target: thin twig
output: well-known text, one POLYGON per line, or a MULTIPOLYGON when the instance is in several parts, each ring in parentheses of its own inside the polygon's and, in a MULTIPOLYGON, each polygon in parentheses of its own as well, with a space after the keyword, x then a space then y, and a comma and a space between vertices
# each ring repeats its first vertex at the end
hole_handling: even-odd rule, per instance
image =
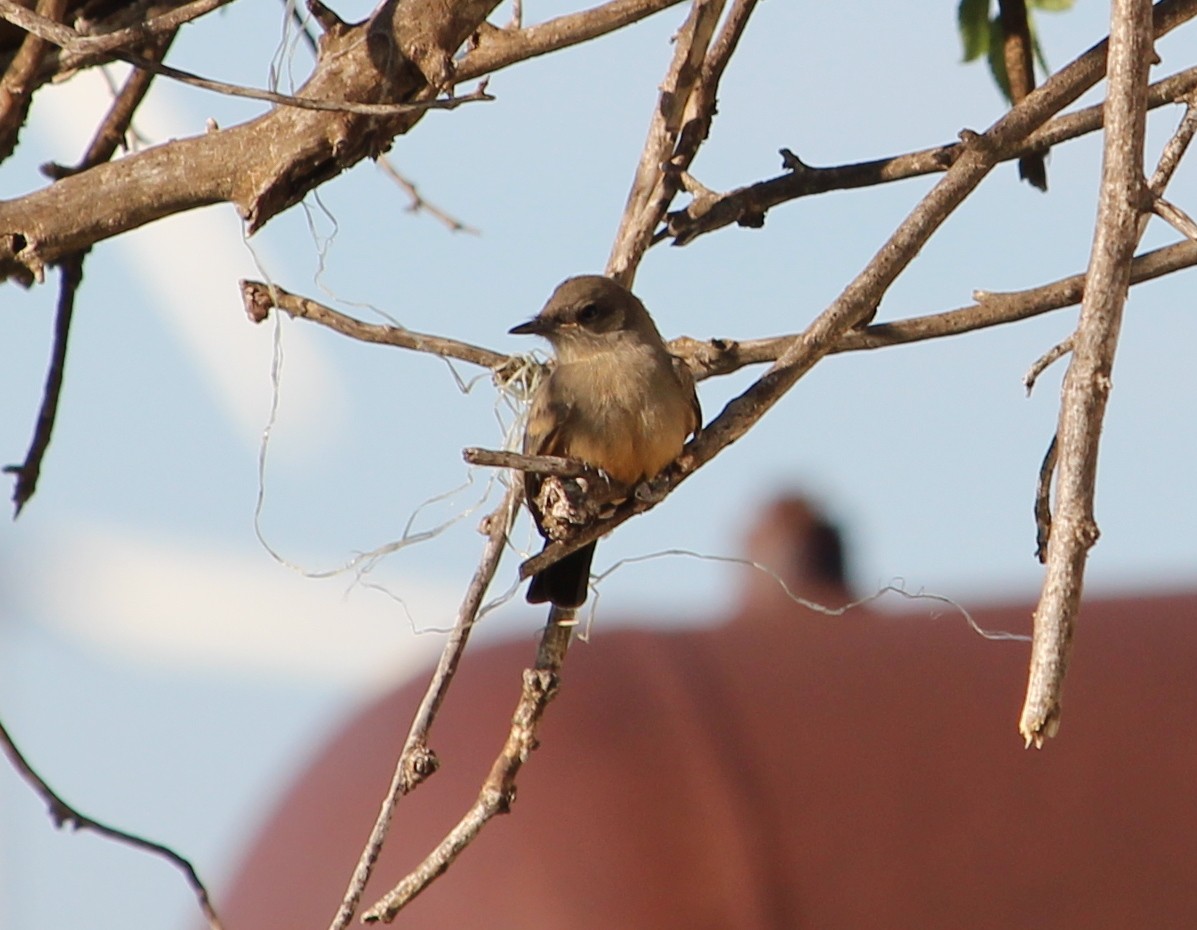
POLYGON ((512 360, 510 356, 450 338, 421 333, 397 326, 365 323, 334 310, 316 301, 293 294, 281 288, 256 281, 242 280, 240 286, 247 313, 253 322, 261 322, 267 318, 271 307, 278 307, 293 317, 311 320, 352 338, 367 342, 386 344, 461 360, 491 369, 501 370, 512 360))
POLYGON ((0 721, 0 745, 13 767, 27 784, 42 798, 56 827, 66 826, 73 830, 86 830, 164 858, 181 871, 195 894, 210 930, 221 930, 222 926, 206 888, 190 862, 167 846, 105 824, 83 814, 63 800, 34 769, 18 749, 4 725, 0 721))
POLYGON ((377 160, 378 167, 408 194, 410 202, 406 209, 410 212, 425 212, 442 223, 452 232, 461 232, 473 235, 480 235, 480 230, 457 219, 424 198, 420 193, 416 185, 404 176, 396 169, 388 156, 382 155, 377 160))
MULTIPOLYGON (((56 313, 53 348, 37 422, 25 460, 21 465, 6 466, 3 471, 16 475, 13 497, 15 519, 35 492, 42 464, 51 440, 62 389, 69 336, 76 295, 83 276, 83 263, 87 253, 83 250, 64 256, 59 262, 61 277, 59 297, 56 313)), ((77 169, 45 168, 47 173, 58 176, 88 168, 111 159, 130 124, 136 109, 144 97, 152 80, 148 72, 136 71, 131 74, 97 130, 77 169)), ((157 56, 163 55, 173 39, 174 33, 157 37, 150 45, 149 54, 157 56)))
POLYGON ((377 819, 353 873, 342 901, 330 925, 330 930, 344 930, 352 920, 384 844, 395 809, 400 799, 434 773, 439 763, 428 743, 429 732, 444 699, 469 639, 485 594, 498 566, 506 539, 506 533, 518 501, 520 484, 513 481, 500 504, 482 523, 487 539, 480 561, 460 606, 455 623, 413 721, 377 819))
POLYGON ((422 863, 363 915, 363 922, 391 922, 400 910, 446 870, 494 816, 509 812, 515 793, 515 782, 520 770, 538 744, 537 730, 546 708, 559 689, 561 668, 566 656, 573 627, 573 611, 552 607, 538 648, 535 666, 524 671, 521 696, 514 713, 507 740, 471 808, 422 863))
POLYGON ((565 478, 582 478, 597 482, 606 480, 602 472, 578 460, 546 455, 527 455, 505 450, 491 450, 473 447, 463 449, 463 458, 467 463, 481 466, 506 468, 543 475, 565 478))
POLYGON ((1156 196, 1151 199, 1152 212, 1166 222, 1182 235, 1191 240, 1197 241, 1197 223, 1181 208, 1162 197, 1156 196))
POLYGON ((33 435, 24 461, 19 465, 4 466, 4 472, 16 476, 12 499, 14 503, 14 519, 20 515, 24 506, 35 493, 42 464, 51 440, 63 384, 67 351, 76 293, 82 278, 82 255, 76 254, 63 260, 60 267, 61 280, 55 319, 53 345, 40 407, 33 435))
POLYGON ((1100 435, 1124 304, 1126 299, 1143 198, 1143 160, 1147 77, 1152 55, 1151 4, 1146 0, 1114 0, 1111 6, 1111 33, 1109 43, 1109 86, 1102 177, 1097 222, 1086 287, 1069 368, 1065 375, 1057 433, 1059 449, 1056 482, 1056 506, 1052 522, 1042 594, 1034 616, 1033 643, 1026 699, 1018 725, 1027 745, 1041 746, 1059 727, 1061 690, 1071 651, 1073 628, 1079 611, 1087 553, 1099 536, 1093 506, 1100 435))
POLYGON ((1024 376, 1023 383, 1028 396, 1032 393, 1039 378, 1045 370, 1058 360, 1072 351, 1074 344, 1074 335, 1070 334, 1067 338, 1055 345, 1036 360, 1024 376))
MULTIPOLYGON (((1162 195, 1178 167, 1180 162, 1197 132, 1197 108, 1194 104, 1194 98, 1197 94, 1191 90, 1186 99, 1188 103, 1182 120, 1162 151, 1156 169, 1148 183, 1148 190, 1155 195, 1162 195)), ((1142 220, 1145 225, 1146 216, 1142 220)))
MULTIPOLYGON (((43 66, 36 79, 38 84, 64 79, 80 69, 112 61, 116 57, 106 50, 110 45, 118 47, 131 46, 152 42, 159 36, 171 33, 180 27, 226 4, 232 0, 193 0, 189 3, 182 3, 177 0, 131 0, 107 12, 102 19, 92 20, 76 14, 74 18, 75 30, 85 44, 68 51, 55 44, 53 51, 45 56, 43 66), (176 7, 156 15, 151 14, 171 5, 176 7)), ((13 6, 5 6, 6 10, 16 16, 22 15, 13 6)), ((1 12, 0 18, 8 18, 1 12)))

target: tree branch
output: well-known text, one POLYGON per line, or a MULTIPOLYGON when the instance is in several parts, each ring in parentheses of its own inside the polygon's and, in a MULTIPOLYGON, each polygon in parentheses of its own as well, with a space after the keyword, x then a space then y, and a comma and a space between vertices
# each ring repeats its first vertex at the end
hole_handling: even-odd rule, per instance
MULTIPOLYGON (((1015 292, 974 292, 977 302, 960 308, 853 329, 843 335, 827 354, 875 349, 953 336, 1019 321, 1080 303, 1084 292, 1086 276, 1080 273, 1037 287, 1015 292)), ((776 361, 799 335, 788 335, 740 341, 725 339, 703 341, 681 336, 669 343, 670 352, 687 361, 696 379, 728 374, 750 365, 776 361)), ((1136 256, 1131 265, 1130 284, 1138 284, 1197 265, 1197 243, 1181 242, 1136 256)))
POLYGON ((191 863, 172 849, 164 845, 107 825, 85 815, 64 801, 31 766, 16 746, 4 725, 0 721, 0 747, 22 779, 42 798, 56 827, 68 826, 73 830, 85 830, 161 857, 175 865, 184 875, 196 897, 210 930, 222 930, 222 925, 212 903, 208 892, 191 863))
POLYGON ((448 228, 450 232, 460 232, 472 235, 480 235, 480 230, 452 216, 423 197, 415 184, 396 169, 390 158, 384 155, 376 159, 380 169, 408 194, 410 201, 406 209, 411 213, 425 212, 448 228))
MULTIPOLYGON (((0 0, 0 17, 27 32, 57 46, 69 55, 102 57, 127 47, 143 45, 159 36, 174 32, 181 26, 226 4, 232 0, 193 0, 165 13, 124 28, 106 32, 82 33, 64 25, 55 17, 48 17, 41 11, 34 12, 10 0, 0 0)), ((80 67, 76 61, 71 67, 80 67)))
POLYGON ((1073 629, 1080 604, 1087 553, 1099 536, 1093 512, 1099 440, 1117 342, 1144 197, 1143 170, 1147 77, 1152 55, 1151 7, 1147 0, 1113 0, 1111 14, 1109 77, 1103 169, 1096 229, 1081 312, 1068 371, 1064 380, 1057 437, 1056 506, 1047 552, 1047 566, 1040 601, 1034 615, 1033 645, 1027 695, 1018 727, 1028 745, 1041 746, 1059 727, 1061 690, 1071 651, 1073 629))
MULTIPOLYGON (((26 34, 18 51, 0 79, 0 161, 7 159, 15 149, 20 129, 24 123, 36 85, 35 77, 51 44, 32 34, 26 34)), ((67 0, 37 0, 37 15, 51 21, 60 20, 65 13, 67 0)))
POLYGON ((484 597, 500 561, 508 527, 518 505, 519 483, 513 482, 498 507, 482 523, 487 536, 481 559, 460 606, 454 627, 448 638, 421 704, 416 713, 377 819, 353 873, 341 904, 330 925, 330 930, 345 930, 356 912, 385 840, 398 802, 437 770, 439 762, 428 743, 429 732, 442 704, 467 644, 484 597))
POLYGON ((294 318, 308 319, 349 337, 366 342, 385 344, 460 360, 498 371, 513 361, 510 356, 450 338, 417 332, 398 326, 366 323, 341 313, 316 301, 296 295, 279 287, 252 280, 241 280, 240 287, 247 314, 253 322, 259 323, 267 319, 271 307, 278 307, 294 318))
MULTIPOLYGON (((148 59, 115 46, 110 42, 100 42, 111 56, 141 69, 199 88, 227 95, 305 109, 355 113, 362 115, 385 116, 431 109, 454 109, 463 104, 480 100, 492 100, 481 87, 471 94, 443 99, 429 99, 414 103, 363 103, 345 100, 299 97, 210 79, 148 59)), ((11 0, 0 0, 0 18, 15 22, 42 39, 72 50, 87 49, 87 37, 17 5, 11 0)), ((138 30, 130 29, 125 31, 134 36, 138 30)))
MULTIPOLYGON (((46 188, 0 204, 0 279, 15 276, 27 283, 40 279, 47 262, 165 216, 217 202, 233 202, 251 233, 314 188, 366 157, 376 156, 423 117, 423 110, 379 117, 284 107, 244 124, 164 144, 59 181, 46 188)), ((461 0, 452 4, 428 4, 418 0, 399 0, 382 6, 370 21, 325 33, 314 73, 296 95, 313 100, 393 104, 419 103, 438 94, 422 69, 438 74, 437 67, 475 30, 499 0, 461 0)))
POLYGON ((520 770, 538 744, 537 730, 548 704, 556 695, 560 682, 560 671, 566 655, 573 628, 573 610, 554 607, 550 609, 534 667, 524 671, 522 691, 506 741, 474 803, 459 822, 423 862, 363 915, 363 922, 391 922, 402 908, 445 872, 494 816, 509 812, 515 795, 515 782, 520 770))
MULTIPOLYGON (((1080 273, 1040 286, 1016 292, 976 291, 977 302, 956 309, 857 328, 844 333, 828 354, 875 349, 948 337, 1023 320, 1078 304, 1084 292, 1085 274, 1080 273)), ((501 381, 512 375, 521 358, 435 335, 418 333, 399 327, 362 322, 309 298, 295 295, 280 287, 272 286, 256 281, 242 281, 242 289, 249 317, 259 323, 276 303, 292 316, 313 321, 351 338, 454 358, 494 370, 501 381)), ((751 365, 775 362, 800 334, 741 340, 722 338, 700 340, 683 335, 668 343, 671 353, 686 361, 697 380, 729 374, 751 365)), ((1131 284, 1142 283, 1197 265, 1197 243, 1181 242, 1135 256, 1131 268, 1131 284)), ((470 461, 475 464, 517 467, 516 460, 537 460, 541 457, 517 457, 515 453, 502 453, 512 462, 470 461)))
MULTIPOLYGON (((699 117, 691 97, 702 75, 702 66, 725 0, 693 0, 690 14, 675 38, 674 56, 661 86, 658 105, 654 108, 647 137, 606 268, 606 274, 629 288, 640 260, 651 243, 652 235, 677 191, 679 184, 676 173, 665 170, 676 154, 679 138, 688 120, 699 117)), ((709 102, 713 108, 713 93, 709 102)), ((690 159, 683 155, 683 163, 690 159)))
MULTIPOLYGON (((84 250, 60 258, 61 281, 55 324, 53 347, 40 409, 30 446, 22 464, 6 466, 4 472, 16 475, 13 497, 15 519, 35 492, 43 461, 51 440, 64 378, 68 342, 76 295, 83 276, 84 250)), ((43 169, 63 175, 108 161, 113 156, 152 80, 152 74, 136 70, 129 77, 95 134, 77 168, 69 170, 54 166, 43 169)), ((173 33, 155 38, 149 45, 148 54, 162 56, 173 39, 173 33)))
POLYGON ((679 3, 684 0, 613 0, 600 6, 560 17, 522 29, 499 29, 488 26, 481 27, 476 36, 476 46, 457 63, 456 80, 464 81, 490 74, 519 62, 591 40, 622 28, 679 3))
MULTIPOLYGON (((943 172, 958 158, 965 142, 945 144, 890 157, 852 164, 820 168, 807 165, 787 149, 780 150, 788 173, 723 193, 696 199, 682 209, 669 213, 664 226, 654 237, 654 244, 670 237, 673 245, 682 246, 703 235, 733 224, 751 228, 763 227, 767 210, 789 201, 836 190, 854 189, 943 172)), ((997 152, 999 161, 1008 161, 1090 133, 1102 128, 1103 103, 1052 120, 1025 139, 997 152)), ((1176 102, 1188 96, 1197 86, 1197 68, 1188 68, 1150 86, 1148 107, 1153 108, 1176 102)))

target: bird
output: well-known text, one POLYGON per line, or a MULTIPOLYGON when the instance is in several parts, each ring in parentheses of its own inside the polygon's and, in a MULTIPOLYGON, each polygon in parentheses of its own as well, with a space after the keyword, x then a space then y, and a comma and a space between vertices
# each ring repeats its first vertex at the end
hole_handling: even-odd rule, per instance
MULTIPOLYGON (((701 411, 689 366, 670 352, 643 303, 626 287, 600 274, 568 278, 556 288, 538 315, 508 331, 512 334, 542 336, 552 345, 556 363, 534 392, 525 429, 523 452, 528 455, 551 455, 577 460, 600 470, 630 488, 657 475, 681 453, 687 439, 701 430, 701 411)), ((575 609, 585 602, 595 545, 593 541, 532 576, 527 595, 528 603, 551 603, 558 608, 575 609)), ((542 523, 535 501, 543 479, 534 473, 524 473, 525 500, 547 545, 552 542, 542 523)))

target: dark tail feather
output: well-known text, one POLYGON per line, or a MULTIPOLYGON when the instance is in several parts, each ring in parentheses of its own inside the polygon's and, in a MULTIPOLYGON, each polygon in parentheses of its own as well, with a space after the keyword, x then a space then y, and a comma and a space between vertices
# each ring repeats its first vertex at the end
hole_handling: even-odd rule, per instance
POLYGON ((1018 163, 1020 179, 1024 180, 1039 190, 1046 192, 1047 188, 1047 179, 1045 158, 1043 154, 1036 153, 1032 155, 1023 156, 1018 163))
POLYGON ((596 544, 592 542, 567 556, 532 577, 527 594, 527 602, 532 603, 550 602, 560 608, 577 608, 586 601, 591 564, 596 544))

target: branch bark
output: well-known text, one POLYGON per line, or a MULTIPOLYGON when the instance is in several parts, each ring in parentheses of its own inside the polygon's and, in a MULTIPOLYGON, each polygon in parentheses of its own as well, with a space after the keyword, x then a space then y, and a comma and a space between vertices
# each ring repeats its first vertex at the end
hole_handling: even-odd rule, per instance
POLYGON ((423 862, 363 915, 363 922, 391 922, 401 909, 446 871, 489 821, 497 815, 509 812, 515 797, 515 782, 520 770, 538 744, 537 731, 549 702, 556 696, 560 683, 560 674, 573 630, 573 611, 554 607, 550 609, 534 667, 524 670, 521 696, 514 713, 507 738, 475 802, 459 822, 423 862))
MULTIPOLYGON (((811 167, 787 149, 780 150, 787 173, 723 193, 695 199, 685 207, 668 214, 664 227, 655 234, 653 244, 671 238, 673 245, 682 246, 703 235, 734 224, 749 228, 763 227, 768 210, 790 201, 831 191, 853 189, 944 172, 957 160, 965 142, 957 142, 859 163, 827 167, 811 167)), ((1024 140, 999 151, 998 159, 1005 162, 1102 129, 1103 104, 1097 104, 1051 120, 1024 140)), ((1148 107, 1153 108, 1183 100, 1197 87, 1197 68, 1188 68, 1150 86, 1148 107)))
POLYGON ((676 173, 666 169, 685 167, 672 164, 679 138, 688 119, 698 116, 693 108, 692 95, 701 77, 702 65, 724 5, 724 0, 693 0, 691 11, 675 40, 674 56, 661 86, 658 105, 654 108, 647 138, 606 267, 606 274, 630 288, 640 259, 651 243, 652 235, 679 186, 676 173))
POLYGON ((1099 536, 1093 509, 1100 434, 1111 382, 1112 369, 1145 195, 1143 168, 1147 77, 1152 55, 1151 7, 1147 0, 1114 0, 1112 7, 1104 159, 1097 222, 1080 319, 1075 333, 1072 357, 1064 380, 1058 429, 1057 500, 1048 547, 1044 585, 1034 617, 1033 643, 1027 695, 1018 728, 1028 744, 1038 747, 1058 730, 1062 684, 1070 656, 1074 626, 1079 611, 1087 553, 1099 536))
MULTIPOLYGON (((65 255, 168 215, 219 202, 234 203, 250 233, 305 196, 307 192, 362 160, 386 151, 395 135, 408 131, 423 115, 418 111, 383 117, 282 108, 244 124, 163 144, 124 159, 85 171, 25 196, 0 203, 0 279, 14 276, 26 283, 41 279, 46 265, 65 255)), ((324 34, 315 73, 296 95, 315 99, 373 103, 415 103, 435 97, 439 87, 427 75, 442 80, 449 57, 480 25, 499 0, 463 0, 450 4, 429 4, 416 0, 398 0, 382 6, 373 18, 361 24, 336 28, 324 34)))
POLYGON ((449 688, 467 644, 485 595, 500 561, 508 527, 518 503, 517 484, 513 482, 498 508, 487 517, 483 525, 488 537, 479 564, 463 599, 454 625, 420 706, 415 715, 388 790, 373 828, 349 882, 345 895, 330 925, 330 930, 344 930, 352 920, 381 851, 398 801, 435 772, 440 763, 428 743, 429 733, 449 688))

